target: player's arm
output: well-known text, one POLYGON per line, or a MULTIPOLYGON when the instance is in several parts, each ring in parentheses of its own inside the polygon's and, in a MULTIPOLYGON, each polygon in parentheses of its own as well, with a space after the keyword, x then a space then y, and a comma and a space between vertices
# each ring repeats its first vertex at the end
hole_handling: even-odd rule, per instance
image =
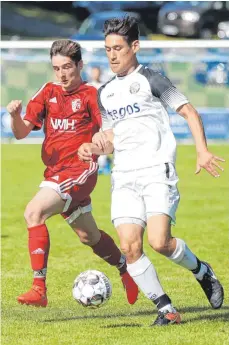
POLYGON ((223 171, 223 169, 218 165, 217 161, 224 161, 224 159, 216 156, 208 151, 206 139, 202 122, 201 118, 199 114, 189 102, 187 98, 171 83, 169 79, 165 77, 158 73, 154 75, 154 83, 151 84, 151 89, 153 94, 161 99, 161 101, 177 112, 187 120, 189 126, 193 136, 196 146, 197 154, 197 158, 196 175, 201 171, 201 168, 203 168, 214 177, 219 177, 219 173, 217 172, 216 167, 223 171))
POLYGON ((96 133, 95 134, 92 139, 92 143, 85 143, 80 146, 77 153, 81 161, 92 161, 92 155, 107 155, 113 153, 114 148, 113 145, 113 137, 114 137, 112 128, 111 130, 100 131, 96 133))
POLYGON ((212 176, 216 177, 220 176, 216 169, 217 168, 223 171, 223 169, 218 163, 218 161, 224 162, 225 160, 221 158, 216 156, 209 151, 208 150, 206 138, 202 121, 201 117, 193 106, 189 103, 179 107, 177 110, 178 113, 187 120, 188 124, 193 136, 195 143, 197 154, 197 160, 196 175, 200 172, 202 168, 206 169, 212 176))
POLYGON ((26 137, 30 132, 33 129, 34 125, 30 122, 26 120, 23 120, 21 116, 22 106, 22 101, 20 100, 12 100, 7 106, 7 110, 11 117, 11 127, 13 132, 16 139, 22 139, 26 137))
POLYGON ((105 155, 109 154, 113 152, 113 145, 109 143, 105 149, 100 149, 96 144, 92 143, 84 143, 79 147, 78 152, 77 151, 80 160, 85 161, 92 161, 92 155, 105 155))
POLYGON ((113 153, 114 148, 113 145, 114 134, 113 133, 113 129, 108 129, 103 131, 102 128, 99 132, 95 133, 92 139, 92 143, 96 144, 98 148, 99 148, 101 152, 99 155, 105 154, 109 154, 113 153))
POLYGON ((113 132, 112 125, 108 119, 106 111, 102 103, 101 96, 101 92, 102 94, 103 87, 102 87, 97 91, 96 89, 95 92, 94 97, 91 97, 91 104, 92 104, 91 108, 93 115, 93 116, 96 120, 100 129, 97 133, 95 133, 92 139, 92 143, 96 144, 98 148, 95 154, 100 155, 104 155, 109 154, 113 152, 113 140, 114 136, 113 132))
POLYGON ((106 112, 102 104, 101 99, 101 92, 102 88, 99 88, 98 95, 96 90, 96 98, 94 97, 91 98, 91 111, 95 120, 97 121, 99 131, 95 133, 92 139, 92 143, 86 143, 82 144, 78 150, 78 155, 81 160, 86 161, 92 161, 92 155, 105 155, 113 153, 113 130, 110 125, 107 118, 106 112))

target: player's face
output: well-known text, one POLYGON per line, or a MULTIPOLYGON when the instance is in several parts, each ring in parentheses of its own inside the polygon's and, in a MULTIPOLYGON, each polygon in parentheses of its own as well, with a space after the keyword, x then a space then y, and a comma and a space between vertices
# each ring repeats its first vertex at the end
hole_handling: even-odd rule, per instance
POLYGON ((61 84, 62 85, 62 89, 66 91, 70 91, 78 87, 82 81, 80 73, 83 65, 82 61, 79 61, 77 65, 74 61, 72 61, 70 57, 68 57, 60 55, 57 55, 52 57, 52 61, 53 69, 57 79, 61 84))
POLYGON ((108 57, 111 69, 115 73, 119 75, 125 75, 132 71, 136 64, 136 53, 139 49, 139 41, 137 40, 132 42, 131 45, 128 44, 124 37, 116 34, 111 34, 106 37, 105 41, 105 45, 106 53, 108 57))

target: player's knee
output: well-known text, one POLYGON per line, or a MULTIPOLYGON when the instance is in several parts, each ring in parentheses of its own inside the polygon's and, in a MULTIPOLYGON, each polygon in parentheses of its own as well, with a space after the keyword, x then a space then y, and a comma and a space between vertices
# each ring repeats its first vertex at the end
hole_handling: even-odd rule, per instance
POLYGON ((141 256, 142 252, 142 246, 141 242, 136 242, 130 243, 126 242, 122 243, 121 241, 120 248, 121 250, 124 255, 126 256, 127 260, 127 261, 131 261, 136 258, 138 258, 141 256))
POLYGON ((153 240, 149 239, 149 243, 152 248, 157 252, 164 255, 168 255, 167 254, 169 250, 169 243, 168 241, 163 239, 159 240, 153 240))
POLYGON ((24 213, 24 217, 28 227, 30 227, 38 225, 44 223, 46 219, 44 217, 42 214, 42 210, 35 206, 31 204, 28 204, 26 208, 24 213))
POLYGON ((89 233, 82 231, 80 230, 82 229, 74 229, 74 230, 77 234, 79 238, 81 243, 88 246, 92 246, 96 245, 99 241, 101 236, 99 232, 97 233, 89 233))
POLYGON ((97 242, 94 238, 87 236, 89 235, 83 235, 85 236, 80 236, 79 238, 81 243, 88 246, 92 246, 98 243, 97 242))

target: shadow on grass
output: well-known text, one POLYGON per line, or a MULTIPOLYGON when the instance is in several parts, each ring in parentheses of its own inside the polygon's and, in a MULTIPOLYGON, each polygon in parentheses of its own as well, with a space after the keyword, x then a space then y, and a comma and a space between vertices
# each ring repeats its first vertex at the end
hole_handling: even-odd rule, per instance
POLYGON ((219 321, 219 319, 220 319, 225 322, 229 322, 229 312, 225 312, 227 313, 207 314, 205 313, 201 315, 196 316, 198 317, 193 317, 188 320, 186 320, 182 321, 182 324, 192 323, 196 321, 206 320, 207 321, 219 321))
POLYGON ((2 238, 8 238, 9 236, 10 235, 6 235, 2 234, 1 237, 2 238))
MULTIPOLYGON (((217 321, 220 319, 225 322, 228 322, 229 320, 229 312, 225 312, 227 313, 213 314, 207 314, 196 316, 198 317, 191 318, 188 320, 182 320, 181 324, 177 325, 175 325, 180 327, 183 325, 195 322, 206 320, 204 321, 217 321)), ((145 325, 141 324, 127 324, 123 323, 121 324, 113 324, 105 326, 101 326, 100 328, 113 328, 132 327, 145 327, 145 325)), ((150 328, 153 325, 149 325, 150 328)), ((223 329, 222 332, 224 332, 223 329)))
POLYGON ((126 327, 124 328, 133 327, 141 327, 144 325, 138 324, 131 324, 123 323, 121 324, 115 324, 99 327, 102 328, 107 328, 105 329, 110 328, 117 328, 126 327))
MULTIPOLYGON (((215 311, 209 306, 192 306, 188 307, 179 308, 179 312, 182 313, 186 313, 201 312, 210 311, 210 309, 213 313, 215 311)), ((229 306, 223 306, 218 310, 229 310, 229 306)))
MULTIPOLYGON (((83 315, 71 317, 61 318, 49 319, 41 321, 42 323, 61 322, 69 321, 74 320, 100 319, 109 319, 123 317, 124 317, 147 316, 152 315, 152 316, 157 314, 157 310, 153 309, 155 310, 149 310, 139 311, 131 313, 112 314, 94 315, 83 315)), ((180 308, 179 311, 181 315, 185 313, 202 312, 210 311, 211 309, 211 314, 208 314, 204 313, 203 315, 199 315, 195 318, 196 317, 188 319, 190 320, 185 320, 181 323, 186 323, 199 320, 208 320, 213 321, 222 318, 224 322, 225 321, 228 321, 229 317, 229 312, 215 312, 209 307, 202 307, 195 306, 191 307, 188 307, 180 308)), ((229 306, 222 306, 221 311, 226 310, 224 311, 229 310, 229 306)), ((117 327, 119 326, 118 324, 117 327)))

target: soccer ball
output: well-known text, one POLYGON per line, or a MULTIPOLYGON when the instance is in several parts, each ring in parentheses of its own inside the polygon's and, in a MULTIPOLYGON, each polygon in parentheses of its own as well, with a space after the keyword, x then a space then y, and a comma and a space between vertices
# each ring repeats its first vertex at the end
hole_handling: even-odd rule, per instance
POLYGON ((105 274, 99 271, 95 270, 88 270, 78 275, 74 281, 72 293, 73 293, 73 297, 77 302, 85 307, 90 308, 99 308, 107 302, 111 296, 112 292, 112 288, 111 284, 109 280, 105 274))

